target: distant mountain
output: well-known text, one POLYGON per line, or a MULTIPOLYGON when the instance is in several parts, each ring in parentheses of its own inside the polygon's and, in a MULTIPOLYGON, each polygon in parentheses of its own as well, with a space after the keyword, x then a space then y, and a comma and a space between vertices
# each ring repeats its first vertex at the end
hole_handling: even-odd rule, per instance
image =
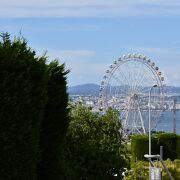
POLYGON ((166 86, 165 91, 167 94, 167 96, 165 100, 171 101, 175 100, 180 103, 180 87, 168 86, 166 86))
POLYGON ((180 94, 180 87, 168 86, 166 86, 165 89, 166 90, 168 94, 173 93, 175 93, 180 94))
MULTIPOLYGON (((100 86, 96 84, 81 84, 83 85, 78 85, 69 87, 68 89, 68 93, 71 95, 88 95, 99 96, 99 92, 100 86)), ((172 97, 168 97, 167 100, 175 99, 176 97, 177 101, 180 101, 180 87, 168 86, 166 86, 165 89, 165 90, 169 96, 170 95, 172 94, 172 97), (174 95, 174 93, 177 93, 177 95, 174 95)))
POLYGON ((82 85, 72 86, 68 88, 68 93, 71 95, 89 95, 98 96, 99 94, 99 92, 100 86, 96 84, 84 84, 82 85))

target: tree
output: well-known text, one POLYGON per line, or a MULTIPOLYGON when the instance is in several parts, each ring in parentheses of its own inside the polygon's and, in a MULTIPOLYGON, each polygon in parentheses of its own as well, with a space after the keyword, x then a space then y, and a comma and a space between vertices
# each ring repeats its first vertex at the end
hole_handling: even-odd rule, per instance
POLYGON ((0 179, 3 180, 31 180, 36 179, 37 162, 39 158, 39 131, 47 98, 46 86, 47 82, 46 64, 45 63, 46 59, 44 56, 40 57, 37 57, 35 52, 27 46, 27 41, 23 38, 19 37, 11 41, 8 33, 2 33, 1 36, 2 39, 0 43, 0 148, 0 179))
POLYGON ((59 179, 59 173, 61 169, 61 164, 60 157, 62 146, 62 141, 65 136, 69 121, 67 105, 68 101, 68 95, 66 92, 66 74, 69 72, 64 70, 64 64, 60 65, 57 60, 54 61, 49 64, 46 64, 47 57, 44 55, 38 58, 35 51, 28 47, 27 42, 24 38, 20 37, 16 38, 11 42, 9 33, 1 34, 2 41, 0 41, 0 148, 0 179, 5 180, 18 180, 51 179, 59 179))
POLYGON ((68 108, 67 110, 68 102, 68 97, 66 83, 66 74, 69 72, 64 70, 64 64, 60 65, 57 61, 52 61, 48 66, 48 80, 47 87, 48 101, 46 105, 45 110, 44 117, 42 123, 40 139, 41 159, 38 170, 38 178, 45 180, 56 180, 60 179, 62 166, 60 153, 61 155, 62 144, 64 137, 65 137, 69 121, 68 116, 68 108))
POLYGON ((63 179, 110 179, 114 177, 114 174, 118 174, 119 178, 123 169, 127 164, 125 153, 125 148, 122 142, 122 137, 120 132, 121 126, 118 112, 111 109, 106 112, 106 114, 102 115, 98 113, 94 113, 90 111, 90 109, 86 108, 79 104, 76 108, 71 110, 71 121, 68 130, 66 140, 65 156, 64 161, 65 162, 64 175, 63 179))

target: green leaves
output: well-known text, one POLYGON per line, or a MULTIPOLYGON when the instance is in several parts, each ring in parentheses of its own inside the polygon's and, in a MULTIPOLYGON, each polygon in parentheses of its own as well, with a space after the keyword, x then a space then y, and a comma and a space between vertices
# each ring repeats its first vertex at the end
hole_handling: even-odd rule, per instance
POLYGON ((69 72, 64 70, 64 64, 60 65, 57 61, 52 61, 47 67, 48 78, 47 87, 47 91, 48 99, 47 103, 45 107, 44 116, 42 123, 40 137, 41 160, 38 167, 38 179, 49 180, 49 179, 54 180, 61 179, 61 166, 62 162, 60 154, 62 150, 62 143, 66 133, 69 121, 68 114, 68 108, 67 110, 68 102, 68 96, 66 86, 66 74, 69 72))
POLYGON ((66 92, 66 76, 69 71, 65 71, 64 64, 60 65, 57 60, 52 62, 48 66, 46 63, 47 56, 36 57, 36 52, 27 46, 27 42, 23 37, 18 37, 11 41, 8 33, 1 34, 2 40, 0 43, 0 148, 0 180, 19 180, 48 179, 55 180, 59 179, 61 167, 61 162, 60 157, 62 146, 62 142, 65 136, 69 121, 68 116, 68 111, 67 107, 68 101, 68 95, 66 92), (37 164, 38 166, 38 177, 37 174, 37 164))
POLYGON ((35 55, 35 52, 30 49, 27 45, 27 42, 23 38, 19 38, 13 41, 10 40, 9 34, 5 33, 1 34, 2 40, 0 43, 0 110, 0 148, 1 146, 0 155, 1 153, 0 162, 0 179, 4 180, 12 179, 16 180, 27 179, 31 180, 36 178, 36 171, 37 161, 39 154, 39 132, 41 121, 43 117, 43 110, 45 106, 47 98, 47 92, 46 88, 47 80, 45 59, 40 61, 35 55))
MULTIPOLYGON (((66 169, 71 169, 71 172, 73 172, 73 177, 70 179, 108 179, 114 175, 115 173, 119 174, 122 168, 126 166, 125 152, 125 148, 122 144, 121 135, 119 132, 121 126, 118 112, 112 110, 108 110, 105 114, 93 113, 87 108, 79 104, 75 108, 71 110, 71 122, 70 122, 66 139, 65 160, 67 162, 72 162, 67 165, 66 169)), ((65 177, 69 176, 68 172, 65 169, 65 177)))

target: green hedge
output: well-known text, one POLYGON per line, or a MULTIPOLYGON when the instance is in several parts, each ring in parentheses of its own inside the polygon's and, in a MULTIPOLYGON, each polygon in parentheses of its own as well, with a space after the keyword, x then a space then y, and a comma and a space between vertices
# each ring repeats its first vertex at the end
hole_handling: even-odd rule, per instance
MULTIPOLYGON (((177 135, 173 133, 159 133, 161 134, 156 134, 152 135, 151 140, 151 150, 152 154, 159 154, 160 152, 160 146, 163 146, 163 159, 165 159, 169 158, 172 160, 173 160, 180 157, 180 136, 177 135)), ((133 159, 134 160, 145 160, 144 155, 145 154, 149 154, 148 150, 149 148, 149 141, 148 136, 144 135, 135 135, 133 136, 132 137, 131 144, 131 148, 133 159)))
POLYGON ((23 38, 18 38, 13 41, 11 41, 8 34, 1 34, 2 40, 0 43, 0 168, 0 180, 31 180, 36 179, 36 171, 37 161, 39 157, 39 131, 41 122, 43 115, 43 110, 45 106, 47 98, 46 87, 46 72, 45 57, 37 58, 34 51, 27 47, 27 43, 23 38))
POLYGON ((137 136, 132 136, 131 145, 131 149, 133 158, 135 161, 138 160, 144 160, 144 154, 148 154, 148 136, 144 135, 135 135, 137 136))
POLYGON ((174 133, 162 133, 157 135, 158 139, 158 144, 159 146, 163 146, 163 159, 171 158, 169 159, 173 160, 176 159, 177 155, 176 148, 177 139, 177 135, 174 133))
POLYGON ((68 95, 66 92, 66 74, 69 73, 64 70, 64 65, 59 65, 58 61, 54 61, 47 65, 45 56, 37 57, 35 52, 27 46, 27 42, 23 38, 19 37, 11 41, 8 33, 2 33, 1 36, 2 40, 0 42, 0 168, 0 180, 31 180, 40 179, 47 180, 60 179, 62 165, 60 157, 61 153, 63 139, 65 136, 68 124, 68 109, 67 111, 68 95))
POLYGON ((56 180, 61 179, 62 171, 61 173, 62 167, 62 161, 61 154, 63 138, 65 137, 69 121, 68 118, 68 108, 67 110, 68 102, 68 97, 66 85, 66 75, 69 71, 65 71, 64 66, 59 64, 58 61, 52 61, 48 66, 48 77, 49 77, 47 86, 48 100, 47 104, 46 104, 44 117, 42 123, 42 128, 40 136, 41 159, 38 170, 38 178, 45 180, 56 180))
POLYGON ((180 135, 177 135, 177 142, 176 147, 177 159, 180 159, 180 135))

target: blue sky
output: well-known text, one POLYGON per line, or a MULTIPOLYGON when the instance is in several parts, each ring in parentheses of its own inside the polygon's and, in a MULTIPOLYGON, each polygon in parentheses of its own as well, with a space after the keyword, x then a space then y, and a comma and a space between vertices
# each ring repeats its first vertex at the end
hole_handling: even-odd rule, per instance
POLYGON ((65 62, 67 68, 71 70, 68 76, 68 82, 69 86, 86 83, 95 83, 99 84, 106 70, 112 62, 120 57, 124 54, 133 53, 138 53, 143 54, 152 59, 161 70, 165 77, 165 81, 167 85, 180 86, 180 0, 174 0, 112 0, 110 1, 104 0, 33 0, 29 1, 17 0, 1 0, 0 13, 0 32, 9 32, 13 36, 18 35, 20 31, 24 37, 28 40, 30 46, 36 50, 38 55, 43 54, 46 50, 50 60, 58 57, 61 63, 65 62))

